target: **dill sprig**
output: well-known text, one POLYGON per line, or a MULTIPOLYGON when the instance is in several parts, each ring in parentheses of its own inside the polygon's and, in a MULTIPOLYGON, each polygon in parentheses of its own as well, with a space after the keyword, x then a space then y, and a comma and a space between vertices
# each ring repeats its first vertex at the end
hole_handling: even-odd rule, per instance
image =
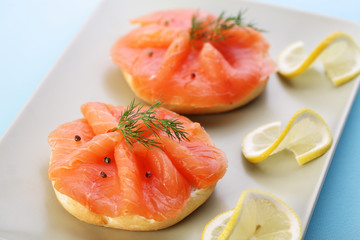
POLYGON ((193 40, 204 41, 202 42, 216 41, 214 42, 224 41, 225 39, 224 31, 232 28, 235 26, 245 27, 249 27, 254 29, 258 31, 265 31, 257 28, 255 23, 245 23, 243 15, 244 15, 245 11, 239 11, 236 16, 224 17, 225 13, 226 12, 222 12, 216 20, 210 20, 209 18, 205 20, 199 20, 197 15, 193 15, 191 23, 192 23, 190 31, 190 39, 193 40))
POLYGON ((159 132, 163 132, 167 134, 167 136, 173 139, 177 139, 178 141, 185 140, 189 140, 187 137, 187 133, 181 123, 178 119, 166 119, 156 118, 156 114, 155 109, 162 105, 163 101, 158 100, 146 110, 142 111, 144 106, 139 104, 135 104, 135 100, 132 100, 131 102, 124 111, 121 115, 119 120, 118 127, 111 131, 121 131, 123 135, 125 140, 130 147, 136 142, 140 143, 147 148, 155 147, 160 148, 161 143, 153 139, 147 137, 151 136, 150 135, 146 128, 158 138, 160 139, 159 132), (143 124, 142 126, 141 121, 143 124))

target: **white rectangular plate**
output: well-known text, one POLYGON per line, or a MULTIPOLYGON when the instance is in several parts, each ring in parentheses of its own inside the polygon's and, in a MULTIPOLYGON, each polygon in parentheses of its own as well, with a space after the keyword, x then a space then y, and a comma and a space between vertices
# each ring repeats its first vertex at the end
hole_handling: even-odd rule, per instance
POLYGON ((136 0, 128 1, 106 0, 99 7, 75 38, 27 104, 0 142, 0 188, 1 192, 0 205, 0 236, 11 239, 130 239, 200 239, 202 229, 209 220, 220 212, 233 208, 242 191, 246 189, 257 189, 270 192, 284 200, 299 214, 305 231, 323 181, 359 84, 359 78, 339 87, 334 87, 317 66, 300 77, 287 82, 274 73, 270 78, 266 91, 251 104, 231 112, 216 115, 190 116, 192 120, 200 122, 212 137, 216 145, 226 153, 229 161, 229 167, 225 176, 218 184, 214 193, 206 203, 183 221, 167 229, 154 232, 129 232, 90 225, 79 221, 65 211, 57 201, 47 176, 47 172, 50 150, 47 141, 48 134, 60 124, 80 118, 80 104, 89 101, 97 101, 119 105, 126 105, 135 97, 122 77, 120 70, 110 61, 109 50, 115 40, 132 28, 127 20, 156 10, 183 7, 190 7, 209 11, 217 14, 223 11, 235 15, 240 9, 247 9, 246 18, 255 21, 260 28, 268 30, 265 34, 271 46, 270 52, 273 59, 286 45, 302 39, 309 50, 332 32, 340 30, 350 34, 358 43, 360 38, 360 26, 352 23, 257 3, 235 1, 199 0, 155 1, 136 0), (289 153, 283 153, 260 164, 250 164, 241 156, 241 138, 250 130, 269 121, 281 120, 285 125, 295 111, 303 107, 310 108, 319 113, 327 122, 333 135, 334 142, 330 150, 323 156, 303 166, 299 166, 289 153))

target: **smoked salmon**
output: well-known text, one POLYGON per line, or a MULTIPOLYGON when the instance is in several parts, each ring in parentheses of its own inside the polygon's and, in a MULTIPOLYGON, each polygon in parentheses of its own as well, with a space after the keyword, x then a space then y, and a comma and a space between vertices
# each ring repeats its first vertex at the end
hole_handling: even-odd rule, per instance
MULTIPOLYGON (((48 139, 52 152, 48 173, 56 191, 69 197, 79 203, 93 213, 113 218, 121 216, 139 216, 159 222, 174 218, 182 212, 186 207, 194 189, 202 189, 214 186, 225 174, 227 167, 227 162, 225 154, 214 146, 209 136, 199 124, 192 122, 187 118, 162 108, 156 108, 156 117, 164 119, 177 119, 182 125, 187 134, 188 140, 179 141, 171 138, 164 133, 158 132, 156 137, 151 131, 147 133, 146 138, 153 138, 160 142, 160 147, 148 148, 135 141, 131 147, 126 141, 121 131, 110 131, 117 127, 125 107, 95 102, 90 102, 82 105, 81 109, 84 118, 63 124, 55 129, 50 135, 48 139)), ((142 112, 149 108, 143 107, 142 112)))
POLYGON ((221 16, 217 16, 203 11, 188 9, 173 9, 175 10, 160 11, 136 18, 131 23, 140 25, 116 41, 111 50, 112 61, 121 68, 125 78, 136 95, 145 101, 151 104, 160 97, 166 103, 162 106, 179 113, 192 114, 210 113, 227 111, 243 105, 257 97, 265 88, 269 75, 275 72, 276 68, 268 53, 269 45, 261 32, 249 26, 240 24, 240 17, 232 21, 221 16), (231 27, 215 28, 224 23, 231 27))

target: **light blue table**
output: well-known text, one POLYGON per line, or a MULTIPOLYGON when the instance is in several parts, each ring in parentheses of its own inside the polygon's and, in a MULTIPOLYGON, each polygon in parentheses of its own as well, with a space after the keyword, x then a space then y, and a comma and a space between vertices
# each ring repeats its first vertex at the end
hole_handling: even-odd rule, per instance
MULTIPOLYGON (((28 1, 24 0, 12 1, 0 0, 0 121, 0 136, 2 136, 18 113, 23 107, 62 52, 101 0, 55 0, 51 1, 39 0, 28 1)), ((304 239, 360 239, 360 189, 358 185, 360 181, 360 94, 357 94, 353 107, 348 119, 325 181, 306 234, 304 239)), ((309 0, 262 0, 262 2, 275 4, 350 20, 360 23, 360 0, 344 0, 340 1, 322 0, 313 1, 309 0)))

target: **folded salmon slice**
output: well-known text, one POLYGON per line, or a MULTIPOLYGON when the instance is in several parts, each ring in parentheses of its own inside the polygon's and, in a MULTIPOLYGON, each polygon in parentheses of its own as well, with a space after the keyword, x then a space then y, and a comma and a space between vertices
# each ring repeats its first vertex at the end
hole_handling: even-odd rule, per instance
POLYGON ((147 136, 161 142, 162 149, 154 148, 148 149, 136 141, 131 148, 125 141, 120 131, 110 132, 116 126, 125 107, 94 102, 96 103, 84 103, 81 108, 84 118, 60 126, 49 135, 49 141, 52 151, 52 160, 49 167, 49 178, 54 184, 56 190, 72 198, 96 213, 111 217, 134 215, 142 216, 146 218, 161 221, 175 217, 185 208, 193 188, 205 188, 215 184, 225 173, 227 166, 227 161, 224 153, 213 145, 210 138, 200 125, 192 122, 188 119, 165 109, 156 109, 157 118, 178 118, 188 133, 190 141, 176 141, 163 134, 158 138, 149 131, 147 136))

